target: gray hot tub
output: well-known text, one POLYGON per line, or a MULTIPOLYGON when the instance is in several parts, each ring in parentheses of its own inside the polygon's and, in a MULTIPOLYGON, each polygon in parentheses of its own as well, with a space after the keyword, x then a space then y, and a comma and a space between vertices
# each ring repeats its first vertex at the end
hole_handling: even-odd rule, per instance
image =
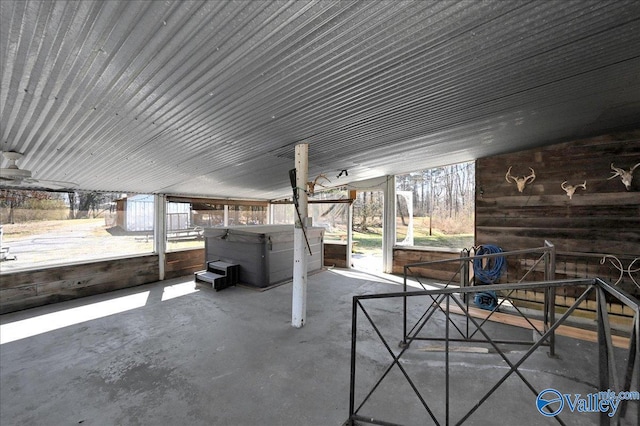
MULTIPOLYGON (((293 243, 294 225, 259 225, 257 226, 242 226, 219 228, 208 228, 204 229, 205 247, 205 262, 219 260, 240 265, 240 272, 239 277, 240 283, 263 288, 292 279, 293 275, 293 243)), ((323 242, 324 228, 311 227, 306 230, 311 247, 312 255, 308 257, 307 272, 319 270, 323 267, 323 242)))

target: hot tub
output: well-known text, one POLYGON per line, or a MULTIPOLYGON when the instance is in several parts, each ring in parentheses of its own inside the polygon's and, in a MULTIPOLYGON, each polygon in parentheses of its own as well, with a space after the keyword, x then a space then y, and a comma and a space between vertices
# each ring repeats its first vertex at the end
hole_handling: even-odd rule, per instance
MULTIPOLYGON (((293 245, 294 225, 259 225, 255 226, 241 226, 217 228, 208 228, 204 229, 205 247, 205 262, 219 260, 240 265, 239 279, 240 283, 262 288, 290 280, 293 276, 293 245)), ((322 269, 323 263, 323 244, 324 228, 314 227, 308 227, 306 231, 311 249, 312 255, 307 258, 307 271, 310 272, 322 269)))

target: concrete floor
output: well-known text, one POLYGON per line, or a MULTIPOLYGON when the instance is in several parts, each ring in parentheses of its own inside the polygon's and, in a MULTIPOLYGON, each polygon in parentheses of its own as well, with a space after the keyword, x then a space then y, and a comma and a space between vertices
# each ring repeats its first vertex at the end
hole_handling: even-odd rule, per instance
MULTIPOLYGON (((334 269, 309 276, 307 325, 300 329, 291 328, 291 283, 262 292, 237 286, 219 292, 195 289, 191 276, 0 316, 0 425, 20 425, 342 425, 349 415, 349 395, 352 295, 400 291, 397 277, 381 277, 361 272, 334 269)), ((548 357, 544 347, 523 364, 521 371, 537 390, 553 387, 567 393, 597 392, 597 352, 594 344, 559 337, 556 359, 548 357)), ((509 368, 495 352, 483 353, 451 352, 450 397, 450 422, 454 425, 509 368)), ((527 425, 556 424, 555 419, 543 417, 536 409, 536 395, 514 375, 471 416, 466 424, 479 425, 512 424, 527 425)), ((418 425, 433 424, 398 368, 394 367, 359 413, 392 422, 418 425)), ((444 355, 433 343, 415 342, 400 360, 441 424, 446 424, 444 355)), ((393 359, 360 313, 356 384, 357 405, 393 359)), ((401 331, 401 299, 368 301, 366 306, 397 355, 401 331)), ((599 424, 597 413, 561 413, 564 423, 578 425, 599 424)), ((487 329, 514 338, 531 338, 531 332, 491 323, 487 329)), ((446 321, 435 315, 430 333, 441 333, 446 321)), ((506 355, 515 360, 525 352, 527 347, 511 346, 506 355)), ((416 319, 424 310, 422 305, 409 307, 411 318, 416 319)), ((636 424, 637 404, 631 404, 628 424, 636 424)))

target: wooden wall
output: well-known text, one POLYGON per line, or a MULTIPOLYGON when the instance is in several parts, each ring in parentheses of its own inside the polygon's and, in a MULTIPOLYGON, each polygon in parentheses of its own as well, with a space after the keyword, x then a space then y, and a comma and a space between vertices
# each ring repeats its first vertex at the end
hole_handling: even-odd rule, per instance
POLYGON ((323 245, 324 255, 324 266, 331 267, 347 268, 347 244, 343 242, 327 242, 325 241, 323 245))
POLYGON ((561 251, 640 255, 640 166, 635 171, 635 176, 630 190, 626 190, 619 177, 608 180, 612 174, 610 164, 627 169, 640 162, 640 131, 573 141, 527 151, 479 159, 476 163, 476 244, 496 244, 506 251, 542 246, 545 240, 549 240, 561 251), (518 192, 514 183, 506 183, 505 175, 509 166, 513 166, 512 174, 521 176, 530 173, 529 166, 535 170, 536 178, 522 193, 518 192), (581 183, 586 180, 587 190, 578 189, 571 200, 561 188, 561 183, 566 180, 571 184, 581 183))
MULTIPOLYGON (((555 272, 557 279, 600 277, 612 283, 618 280, 620 273, 610 262, 599 264, 604 254, 614 255, 620 258, 623 268, 627 268, 634 258, 640 257, 640 167, 636 168, 631 187, 628 191, 618 177, 608 179, 612 176, 611 163, 626 170, 640 162, 640 131, 635 131, 561 143, 542 148, 480 159, 476 163, 476 244, 496 244, 506 251, 544 246, 545 239, 554 244, 558 253, 555 272), (529 166, 535 170, 536 179, 520 193, 514 183, 506 183, 505 175, 509 166, 513 166, 512 175, 529 174, 529 166), (578 189, 571 200, 560 186, 564 180, 573 185, 586 181, 587 190, 578 189)), ((617 286, 639 298, 640 291, 626 273, 617 286)), ((512 264, 508 261, 507 276, 520 277, 512 264)), ((523 295, 525 301, 535 301, 538 294, 523 295)), ((611 312, 629 314, 612 305, 611 312)))
POLYGON ((165 256, 165 279, 169 279, 189 275, 202 270, 206 269, 205 264, 205 251, 204 247, 199 249, 187 250, 182 251, 168 252, 165 256))
POLYGON ((3 273, 0 282, 0 314, 63 301, 157 281, 159 277, 158 272, 158 255, 153 255, 80 264, 46 268, 37 270, 7 273, 3 273))
MULTIPOLYGON (((399 246, 393 248, 393 259, 392 274, 404 275, 404 266, 408 264, 446 260, 460 257, 460 251, 445 249, 422 247, 411 247, 399 246)), ((413 276, 423 277, 441 281, 446 283, 452 279, 458 271, 460 267, 460 262, 449 262, 432 265, 428 267, 413 267, 409 273, 413 276)), ((459 282, 460 278, 459 276, 455 278, 459 282)))
MULTIPOLYGON (((619 177, 607 179, 612 176, 611 163, 626 170, 640 162, 640 130, 562 143, 540 148, 476 160, 476 201, 475 244, 496 244, 506 251, 542 247, 546 239, 554 244, 558 252, 556 267, 556 278, 582 278, 598 276, 612 283, 620 278, 620 272, 610 261, 600 264, 603 254, 617 255, 625 268, 640 255, 640 167, 636 168, 630 190, 626 189, 619 177), (513 182, 509 183, 504 179, 509 166, 513 166, 512 175, 522 176, 530 173, 529 166, 535 170, 536 179, 520 193, 513 182), (560 186, 564 180, 573 185, 586 181, 587 190, 578 189, 571 200, 560 186)), ((444 253, 422 248, 397 247, 393 252, 393 273, 402 274, 404 264, 430 261, 458 257, 460 253, 444 253)), ((507 259, 507 268, 499 282, 513 282, 519 280, 540 255, 530 255, 507 259)), ((413 270, 415 275, 440 280, 449 280, 455 271, 449 270, 453 264, 413 270)), ((625 273, 618 287, 640 298, 640 290, 625 273)), ((537 302, 540 295, 535 292, 517 296, 526 302, 537 302)), ((631 315, 623 307, 611 305, 611 312, 625 316, 631 315)), ((541 270, 527 275, 527 280, 535 281, 544 279, 541 270)), ((569 300, 571 295, 561 295, 569 300)))
MULTIPOLYGON (((40 270, 20 271, 9 273, 3 273, 0 283, 0 314, 111 291, 158 281, 159 277, 158 255, 150 255, 121 259, 116 259, 56 267, 44 268, 40 270)), ((165 260, 165 279, 169 279, 189 275, 204 268, 204 249, 167 252, 165 260)))

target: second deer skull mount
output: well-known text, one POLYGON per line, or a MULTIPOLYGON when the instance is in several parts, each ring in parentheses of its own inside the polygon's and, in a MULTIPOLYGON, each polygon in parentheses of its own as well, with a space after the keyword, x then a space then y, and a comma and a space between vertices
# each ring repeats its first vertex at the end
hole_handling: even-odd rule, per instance
POLYGON ((565 181, 561 183, 562 190, 563 189, 566 193, 567 195, 571 200, 577 188, 583 188, 583 190, 586 190, 586 179, 583 184, 571 185, 566 185, 568 181, 565 181))
POLYGON ((536 177, 534 169, 530 167, 531 175, 523 177, 513 176, 512 177, 511 173, 512 166, 510 166, 505 176, 506 181, 509 182, 511 178, 516 184, 517 188, 519 192, 523 192, 526 185, 532 183, 536 177))
POLYGON ((608 180, 620 176, 622 182, 625 186, 627 190, 630 190, 634 171, 640 164, 639 163, 630 168, 629 171, 620 168, 614 167, 613 163, 611 163, 611 169, 614 170, 612 176, 608 178, 608 180))

